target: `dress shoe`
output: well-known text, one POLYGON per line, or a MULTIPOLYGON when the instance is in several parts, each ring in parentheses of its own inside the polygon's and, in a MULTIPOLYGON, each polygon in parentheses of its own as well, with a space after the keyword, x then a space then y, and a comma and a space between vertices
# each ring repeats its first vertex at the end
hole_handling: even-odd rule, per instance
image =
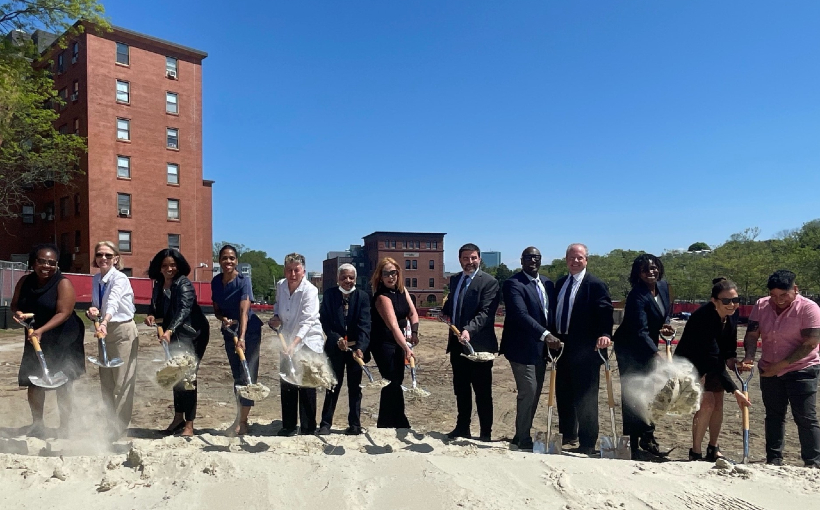
POLYGON ((465 430, 457 427, 453 430, 447 434, 448 439, 467 438, 467 439, 471 438, 470 430, 465 430))
POLYGON ((282 428, 277 432, 277 436, 291 437, 296 435, 296 430, 295 428, 289 429, 282 428))
POLYGON ((532 450, 533 448, 533 443, 532 439, 523 439, 525 440, 520 440, 518 443, 518 449, 521 450, 532 450))
POLYGON ((594 447, 586 446, 580 446, 578 450, 579 454, 590 456, 590 457, 599 456, 600 453, 599 450, 594 447))
POLYGON ((314 435, 316 432, 316 428, 309 429, 305 428, 300 428, 300 435, 314 435))
POLYGON ((767 465, 779 466, 783 466, 784 462, 782 458, 778 457, 767 460, 767 465))
POLYGON ((321 425, 316 434, 321 436, 324 435, 329 435, 331 434, 331 430, 329 425, 321 425))
POLYGON ((478 441, 486 442, 490 442, 491 440, 491 433, 487 432, 481 432, 478 438, 480 440, 478 441))
POLYGON ((578 438, 564 438, 562 441, 562 446, 564 446, 575 447, 579 445, 579 441, 578 438))
POLYGON ((360 435, 362 434, 362 430, 361 426, 349 426, 345 431, 346 436, 347 435, 360 435))
POLYGON ((515 445, 517 446, 518 442, 518 436, 516 435, 515 434, 511 440, 510 439, 510 444, 515 445))

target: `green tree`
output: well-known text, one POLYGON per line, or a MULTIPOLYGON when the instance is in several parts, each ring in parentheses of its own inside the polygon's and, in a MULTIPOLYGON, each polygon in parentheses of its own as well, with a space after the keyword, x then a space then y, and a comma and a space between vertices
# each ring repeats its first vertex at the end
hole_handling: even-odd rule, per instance
POLYGON ((221 241, 217 242, 214 242, 212 246, 213 260, 218 261, 218 256, 219 252, 224 245, 230 245, 237 249, 237 257, 241 257, 242 254, 248 250, 246 246, 242 244, 238 243, 234 243, 225 241, 221 241))
POLYGON ((691 252, 696 251, 709 250, 711 249, 707 243, 703 242, 695 242, 688 247, 687 251, 691 252))

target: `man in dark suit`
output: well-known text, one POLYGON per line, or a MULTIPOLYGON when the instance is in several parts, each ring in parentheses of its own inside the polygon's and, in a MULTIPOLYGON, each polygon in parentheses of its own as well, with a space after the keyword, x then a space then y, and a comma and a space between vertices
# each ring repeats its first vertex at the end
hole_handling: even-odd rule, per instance
POLYGON ((522 270, 505 281, 502 290, 506 309, 506 313, 500 351, 509 360, 517 386, 516 434, 512 442, 522 449, 533 449, 531 430, 543 384, 546 369, 545 356, 545 342, 557 348, 559 340, 551 334, 554 308, 554 285, 548 278, 538 273, 541 263, 541 255, 539 250, 533 247, 528 247, 523 252, 521 258, 522 270))
POLYGON ((559 420, 559 431, 563 436, 563 444, 573 444, 578 440, 581 453, 592 455, 596 453, 595 445, 598 438, 598 399, 601 359, 597 349, 605 349, 610 345, 613 325, 613 308, 607 285, 587 271, 588 248, 584 245, 576 242, 567 248, 566 259, 569 274, 559 279, 556 284, 556 335, 565 345, 563 354, 557 364, 556 398, 559 420))
POLYGON ((342 264, 338 271, 338 286, 327 290, 324 294, 320 310, 320 320, 326 337, 325 350, 336 375, 338 383, 333 390, 327 390, 322 411, 322 417, 318 434, 323 435, 329 434, 345 371, 347 369, 347 384, 349 399, 348 427, 345 432, 348 436, 361 434, 360 412, 362 395, 361 390, 362 368, 353 357, 361 359, 369 344, 371 324, 369 295, 364 291, 355 288, 356 270, 352 264, 342 264))
POLYGON ((442 312, 461 333, 458 338, 451 330, 448 339, 447 351, 450 355, 458 413, 455 429, 446 435, 451 439, 462 437, 471 438, 470 426, 472 413, 472 394, 474 390, 480 428, 480 441, 490 441, 493 419, 492 382, 492 361, 480 362, 470 361, 460 354, 468 352, 464 344, 469 343, 476 352, 498 352, 498 343, 494 328, 495 313, 499 303, 499 285, 497 280, 480 269, 480 249, 475 244, 466 244, 459 249, 459 261, 463 271, 450 277, 449 287, 451 292, 442 312))

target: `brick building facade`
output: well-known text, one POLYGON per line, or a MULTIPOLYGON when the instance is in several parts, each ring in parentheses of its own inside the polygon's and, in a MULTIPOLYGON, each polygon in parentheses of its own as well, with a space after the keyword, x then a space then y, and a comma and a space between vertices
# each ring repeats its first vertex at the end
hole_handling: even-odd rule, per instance
POLYGON ((84 174, 67 185, 38 186, 32 193, 33 206, 25 206, 20 217, 0 224, 9 233, 0 247, 0 259, 18 258, 39 242, 54 241, 62 250, 60 265, 65 272, 92 273, 94 243, 106 239, 119 244, 128 273, 143 277, 152 256, 163 247, 179 247, 194 270, 190 278, 205 282, 211 278, 212 208, 212 181, 203 180, 202 155, 202 62, 207 53, 114 26, 111 32, 99 32, 89 25, 82 34, 68 40, 65 50, 52 43, 46 50, 54 62, 54 86, 65 100, 55 127, 87 138, 88 152, 80 164, 84 174))

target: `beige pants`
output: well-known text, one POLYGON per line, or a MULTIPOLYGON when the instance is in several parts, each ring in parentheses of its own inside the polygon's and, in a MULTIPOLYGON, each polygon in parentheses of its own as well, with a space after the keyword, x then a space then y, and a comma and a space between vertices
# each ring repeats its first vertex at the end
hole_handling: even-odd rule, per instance
MULTIPOLYGON (((108 359, 121 358, 124 364, 116 368, 100 368, 101 393, 109 417, 111 430, 117 435, 121 435, 127 428, 131 420, 136 383, 137 357, 139 344, 137 327, 134 321, 117 323, 109 323, 105 343, 108 359)), ((99 353, 100 360, 103 353, 99 353)))

